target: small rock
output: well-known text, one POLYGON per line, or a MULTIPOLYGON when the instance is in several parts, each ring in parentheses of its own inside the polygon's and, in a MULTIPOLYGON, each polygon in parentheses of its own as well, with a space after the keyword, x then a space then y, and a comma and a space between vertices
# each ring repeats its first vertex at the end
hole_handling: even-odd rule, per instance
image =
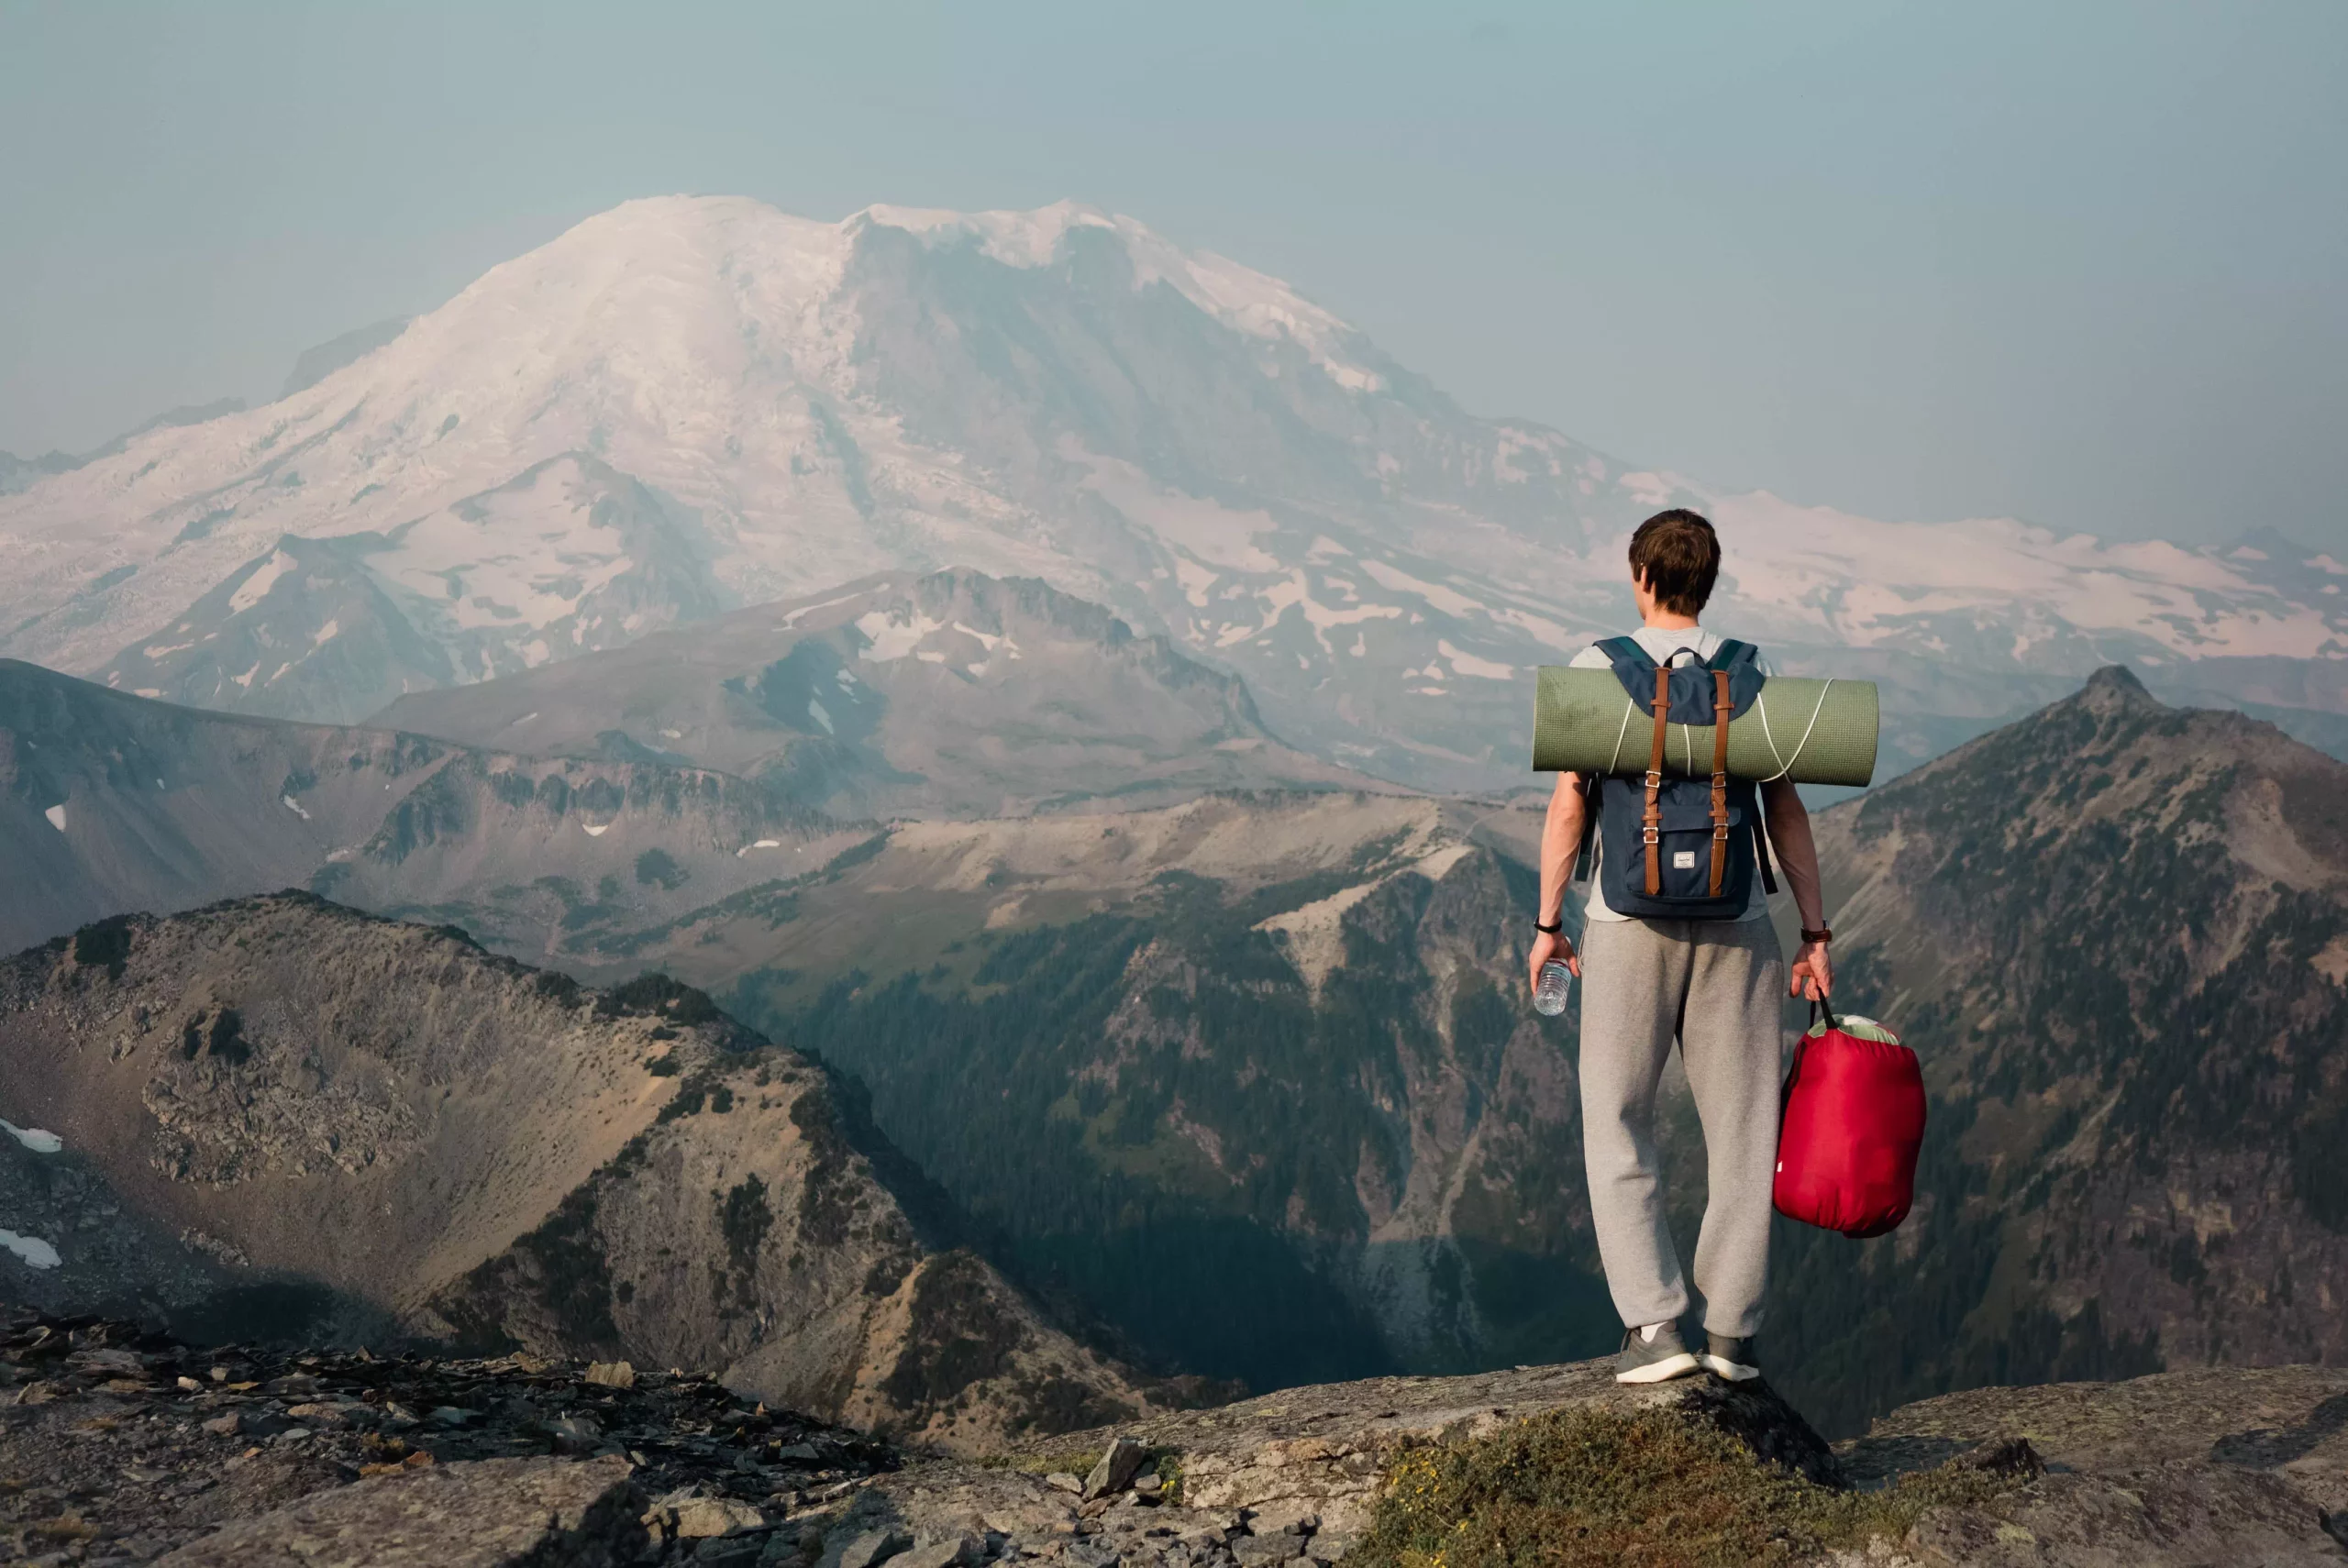
POLYGON ((891 1528, 865 1532, 852 1539, 843 1550, 839 1561, 839 1568, 869 1568, 893 1558, 912 1546, 912 1536, 902 1529, 891 1528))
POLYGON ((611 1363, 591 1362, 584 1375, 584 1381, 591 1384, 624 1389, 633 1388, 637 1381, 637 1373, 631 1363, 624 1360, 611 1363))
POLYGON ((203 1386, 194 1378, 182 1375, 176 1378, 176 1386, 181 1391, 191 1392, 200 1391, 203 1386))
POLYGON ((66 1397, 70 1391, 67 1387, 52 1381, 38 1380, 28 1384, 17 1393, 16 1403, 21 1406, 33 1406, 52 1402, 66 1397))
POLYGON ((1161 1491, 1164 1485, 1163 1479, 1154 1472, 1137 1475, 1133 1482, 1134 1490, 1146 1496, 1155 1496, 1161 1491))
POLYGON ((1129 1437, 1118 1436, 1084 1481, 1082 1495, 1089 1499, 1122 1492, 1131 1485, 1147 1455, 1147 1448, 1129 1437))
POLYGON ((726 1497, 696 1497, 679 1503, 675 1507, 674 1533, 681 1538, 696 1539, 725 1536, 737 1530, 761 1527, 765 1522, 763 1514, 756 1507, 726 1497))
POLYGON ((1070 1493, 1081 1493, 1084 1488, 1084 1482, 1073 1474, 1065 1472, 1053 1472, 1043 1477, 1046 1486, 1070 1493))
POLYGON ((218 1436, 232 1437, 238 1434, 242 1426, 242 1417, 238 1412, 232 1410, 225 1414, 200 1423, 203 1430, 218 1436))
POLYGON ((559 1417, 547 1424, 559 1452, 569 1453, 581 1453, 591 1452, 600 1442, 603 1433, 594 1420, 583 1415, 574 1414, 559 1417))
POLYGON ((462 1427, 471 1419, 472 1411, 454 1407, 442 1406, 435 1408, 424 1419, 427 1423, 451 1429, 462 1427))
POLYGON ((1273 1564, 1284 1563, 1296 1555, 1301 1544, 1297 1537, 1276 1534, 1268 1536, 1241 1536, 1229 1542, 1230 1549, 1243 1568, 1268 1568, 1273 1564))
POLYGON ((892 1568, 955 1568, 958 1564, 973 1564, 982 1561, 986 1554, 985 1541, 976 1537, 968 1535, 943 1539, 914 1546, 903 1555, 891 1560, 892 1568))
POLYGON ((1252 1511, 1249 1525, 1250 1531, 1257 1536, 1281 1534, 1294 1536, 1310 1535, 1319 1527, 1319 1518, 1312 1503, 1302 1499, 1285 1498, 1268 1501, 1261 1507, 1252 1511))

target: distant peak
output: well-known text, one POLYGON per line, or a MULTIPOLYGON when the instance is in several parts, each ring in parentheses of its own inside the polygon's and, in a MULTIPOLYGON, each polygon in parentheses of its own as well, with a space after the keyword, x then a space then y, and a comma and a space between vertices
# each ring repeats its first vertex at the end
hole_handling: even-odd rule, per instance
POLYGON ((972 213, 875 204, 850 217, 846 226, 863 222, 906 231, 926 240, 974 238, 986 254, 1008 265, 1031 268, 1050 265, 1068 234, 1076 228, 1099 228, 1155 238, 1131 219, 1115 217, 1086 204, 1066 199, 1034 210, 991 210, 972 213))
POLYGON ((2112 711, 2130 708, 2158 708, 2164 706, 2150 694, 2138 679, 2126 666, 2114 664, 2099 668, 2090 676, 2079 694, 2079 700, 2093 710, 2112 711))

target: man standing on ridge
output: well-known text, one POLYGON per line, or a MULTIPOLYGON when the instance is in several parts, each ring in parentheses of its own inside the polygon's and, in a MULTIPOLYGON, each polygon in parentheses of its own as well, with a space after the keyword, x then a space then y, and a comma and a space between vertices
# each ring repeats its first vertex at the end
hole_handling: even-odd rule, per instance
MULTIPOLYGON (((1732 815, 1719 780, 1710 785, 1711 828, 1674 834, 1670 843, 1701 845, 1656 854, 1657 823, 1673 826, 1673 813, 1658 812, 1656 773, 1587 780, 1570 771, 1558 777, 1543 835, 1532 981, 1554 959, 1584 979, 1579 1059, 1587 1176, 1595 1231, 1611 1297, 1626 1326, 1615 1375, 1623 1383, 1660 1382, 1706 1369, 1733 1381, 1760 1375, 1753 1344, 1763 1309, 1780 1109, 1780 993, 1822 999, 1832 980, 1815 848, 1807 812, 1791 781, 1770 779, 1758 790, 1765 845, 1747 812, 1732 815), (1676 1034, 1707 1144, 1708 1197, 1692 1275, 1704 1301, 1706 1351, 1691 1353, 1678 1326, 1691 1301, 1665 1217, 1653 1129, 1657 1084, 1676 1034), (1563 907, 1596 800, 1618 865, 1592 877, 1579 953, 1562 932, 1563 907), (1762 889, 1772 844, 1799 910, 1803 939, 1789 976, 1762 889), (1679 904, 1700 918, 1658 918, 1679 904), (1721 859, 1738 855, 1724 879, 1721 859)), ((1650 517, 1634 535, 1628 556, 1641 629, 1578 655, 1575 667, 1609 667, 1644 693, 1657 667, 1720 670, 1755 656, 1697 624, 1717 580, 1722 550, 1709 521, 1677 508, 1650 517)), ((1712 676, 1726 705, 1728 676, 1712 676)), ((1651 762, 1634 733, 1637 762, 1651 762)))

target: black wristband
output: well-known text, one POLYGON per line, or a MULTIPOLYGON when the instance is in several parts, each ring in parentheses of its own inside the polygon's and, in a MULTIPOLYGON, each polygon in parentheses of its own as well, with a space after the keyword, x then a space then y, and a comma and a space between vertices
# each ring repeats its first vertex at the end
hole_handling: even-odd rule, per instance
POLYGON ((1562 934, 1562 919, 1557 924, 1543 924, 1535 921, 1535 931, 1546 934, 1562 934))

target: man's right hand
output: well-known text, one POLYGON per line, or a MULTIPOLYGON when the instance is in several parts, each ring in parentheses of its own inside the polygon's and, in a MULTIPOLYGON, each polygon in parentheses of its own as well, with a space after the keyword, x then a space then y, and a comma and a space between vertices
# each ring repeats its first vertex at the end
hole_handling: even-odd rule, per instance
POLYGON ((1529 957, 1529 985, 1537 991, 1542 969, 1550 961, 1560 961, 1566 964, 1570 973, 1578 979, 1581 975, 1581 963, 1573 944, 1561 933, 1536 932, 1529 957))

